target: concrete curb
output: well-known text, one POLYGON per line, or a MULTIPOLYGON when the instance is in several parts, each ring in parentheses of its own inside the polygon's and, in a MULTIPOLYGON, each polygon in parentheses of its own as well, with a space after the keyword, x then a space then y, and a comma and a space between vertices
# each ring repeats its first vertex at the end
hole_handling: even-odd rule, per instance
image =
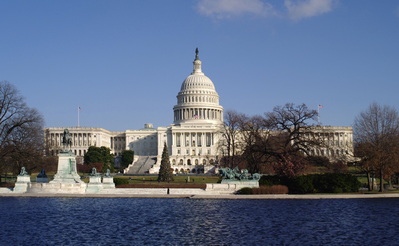
POLYGON ((334 195, 330 194, 322 195, 323 194, 311 195, 290 195, 286 194, 276 195, 197 195, 183 194, 177 195, 169 194, 171 195, 163 194, 79 194, 45 193, 2 193, 0 197, 50 197, 93 198, 179 198, 202 199, 357 199, 380 198, 399 198, 399 193, 387 194, 389 193, 377 194, 338 194, 334 195))

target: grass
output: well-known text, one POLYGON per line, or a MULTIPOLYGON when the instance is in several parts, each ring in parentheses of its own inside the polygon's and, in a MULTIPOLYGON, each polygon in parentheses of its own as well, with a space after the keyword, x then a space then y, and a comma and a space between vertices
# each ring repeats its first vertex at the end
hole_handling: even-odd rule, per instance
POLYGON ((205 188, 207 183, 217 183, 220 177, 214 176, 173 176, 174 180, 170 182, 157 182, 158 175, 149 175, 145 176, 114 176, 114 178, 119 178, 128 180, 129 184, 119 185, 118 184, 117 188, 205 188))
POLYGON ((173 176, 174 180, 169 183, 163 182, 158 183, 157 178, 159 177, 156 175, 149 175, 147 176, 114 176, 114 178, 118 178, 127 179, 129 182, 129 184, 148 184, 146 185, 152 184, 157 185, 161 183, 168 184, 200 184, 213 183, 217 183, 220 177, 216 176, 191 176, 193 175, 187 176, 173 176))

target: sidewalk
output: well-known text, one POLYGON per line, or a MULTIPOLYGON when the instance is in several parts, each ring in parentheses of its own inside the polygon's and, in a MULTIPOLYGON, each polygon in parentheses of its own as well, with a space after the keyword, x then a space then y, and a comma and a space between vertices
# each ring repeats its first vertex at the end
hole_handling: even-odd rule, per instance
POLYGON ((307 194, 309 195, 293 195, 289 194, 273 195, 208 195, 193 195, 187 194, 173 195, 161 194, 76 194, 38 193, 2 193, 0 197, 63 197, 86 198, 179 198, 202 199, 354 199, 377 198, 399 198, 399 193, 395 193, 369 194, 338 194, 334 195, 330 194, 323 195, 319 194, 315 195, 307 194))

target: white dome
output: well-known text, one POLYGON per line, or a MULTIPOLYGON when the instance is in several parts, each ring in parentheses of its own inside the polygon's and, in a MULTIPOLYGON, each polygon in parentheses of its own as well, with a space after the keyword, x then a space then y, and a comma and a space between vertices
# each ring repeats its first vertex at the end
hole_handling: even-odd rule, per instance
POLYGON ((189 75, 184 81, 181 86, 181 91, 190 90, 200 89, 201 90, 211 90, 215 91, 215 87, 212 81, 206 76, 205 75, 197 74, 194 73, 194 74, 189 75))
POLYGON ((185 79, 177 96, 177 105, 174 106, 174 124, 193 122, 192 123, 206 122, 213 123, 219 123, 223 121, 223 107, 219 105, 219 96, 211 79, 204 75, 201 69, 201 62, 198 56, 198 50, 197 48, 195 59, 193 63, 194 67, 193 72, 185 79))

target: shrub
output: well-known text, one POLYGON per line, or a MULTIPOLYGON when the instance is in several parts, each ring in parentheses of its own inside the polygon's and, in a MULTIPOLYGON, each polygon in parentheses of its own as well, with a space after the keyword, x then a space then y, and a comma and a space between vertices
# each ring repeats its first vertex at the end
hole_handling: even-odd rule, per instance
POLYGON ((235 193, 239 194, 253 194, 252 188, 247 187, 243 187, 245 188, 242 188, 235 193))
POLYGON ((78 172, 87 173, 91 173, 93 167, 96 168, 97 172, 100 173, 102 172, 103 168, 103 164, 101 163, 92 163, 90 164, 81 164, 77 165, 77 168, 78 172))
MULTIPOLYGON (((336 173, 327 173, 323 174, 315 174, 303 175, 289 178, 285 177, 271 176, 262 176, 259 183, 261 186, 265 186, 284 185, 288 187, 289 193, 294 194, 319 193, 336 193, 357 192, 361 186, 361 184, 356 177, 350 174, 336 173)), ((257 191, 253 190, 254 193, 258 194, 257 191)), ((261 194, 269 194, 267 193, 258 193, 261 194)))
POLYGON ((353 176, 349 174, 329 173, 325 173, 327 174, 322 174, 318 175, 314 181, 314 184, 317 189, 317 192, 324 193, 331 193, 352 192, 357 192, 361 186, 361 184, 356 177, 353 176))
POLYGON ((274 185, 270 186, 261 186, 258 188, 252 188, 252 194, 288 194, 289 189, 288 188, 287 186, 283 185, 274 185))
POLYGON ((314 178, 314 175, 304 175, 300 176, 294 177, 288 180, 286 184, 289 188, 290 193, 298 194, 313 193, 315 189, 313 182, 314 178))
POLYGON ((262 175, 259 181, 259 185, 262 186, 266 186, 279 185, 283 183, 284 182, 281 177, 275 176, 270 176, 262 175))
POLYGON ((129 184, 129 180, 121 178, 114 178, 115 187, 116 186, 129 184))

